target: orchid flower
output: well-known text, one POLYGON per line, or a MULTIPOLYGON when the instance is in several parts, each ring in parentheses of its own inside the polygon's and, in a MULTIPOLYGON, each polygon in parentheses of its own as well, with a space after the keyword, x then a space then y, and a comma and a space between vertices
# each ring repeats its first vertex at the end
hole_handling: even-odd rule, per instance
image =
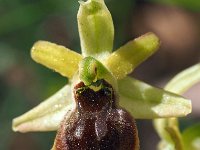
POLYGON ((13 120, 13 130, 20 132, 45 131, 56 131, 59 127, 61 122, 65 117, 65 120, 69 119, 76 108, 76 105, 73 96, 73 89, 75 85, 81 81, 86 85, 90 85, 96 81, 103 79, 111 85, 119 98, 119 106, 124 108, 136 119, 149 119, 175 117, 181 117, 185 116, 191 112, 191 101, 171 92, 158 88, 154 87, 136 79, 128 76, 137 66, 153 54, 159 48, 160 42, 158 37, 153 33, 148 33, 129 42, 113 52, 114 27, 111 15, 104 2, 104 0, 89 0, 85 2, 80 0, 80 5, 77 17, 82 54, 79 54, 63 46, 45 41, 39 41, 34 44, 31 50, 31 57, 37 62, 59 73, 63 76, 69 78, 69 83, 52 96, 31 110, 13 120))

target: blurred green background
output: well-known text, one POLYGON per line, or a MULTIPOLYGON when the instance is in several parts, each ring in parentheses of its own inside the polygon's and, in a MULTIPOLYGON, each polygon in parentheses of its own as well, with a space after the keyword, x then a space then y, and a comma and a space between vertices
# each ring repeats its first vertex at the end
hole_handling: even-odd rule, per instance
MULTIPOLYGON (((24 134, 18 133, 14 133, 11 129, 12 119, 20 115, 35 106, 48 97, 67 83, 67 79, 48 69, 32 61, 30 55, 30 49, 36 40, 45 40, 63 45, 80 53, 80 45, 77 26, 76 17, 79 5, 77 0, 0 0, 0 150, 46 150, 51 148, 56 132, 40 133, 28 133, 24 134)), ((132 75, 154 85, 162 87, 172 76, 181 70, 198 62, 200 57, 200 0, 165 0, 161 1, 157 0, 105 0, 109 9, 112 14, 115 26, 115 43, 114 47, 117 48, 129 40, 150 31, 155 32, 160 38, 162 42, 161 48, 156 54, 134 71, 132 75)), ((141 143, 141 149, 146 150, 155 149, 158 138, 153 129, 150 120, 137 121, 141 143)), ((193 113, 187 119, 183 119, 181 126, 183 128, 192 123, 200 120, 200 103, 198 101, 200 86, 196 85, 193 89, 186 93, 186 96, 193 99, 194 109, 193 113)))

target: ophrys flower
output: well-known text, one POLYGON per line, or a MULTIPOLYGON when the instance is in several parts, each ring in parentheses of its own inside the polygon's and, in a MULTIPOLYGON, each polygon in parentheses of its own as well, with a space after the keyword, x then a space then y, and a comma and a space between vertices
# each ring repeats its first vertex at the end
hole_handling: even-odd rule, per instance
MULTIPOLYGON (((85 131, 85 127, 92 126, 88 133, 92 133, 91 139, 85 138, 82 143, 92 142, 97 148, 101 148, 101 143, 109 149, 111 145, 117 141, 112 139, 113 136, 119 136, 118 143, 126 139, 132 147, 138 148, 138 142, 137 131, 134 122, 126 111, 118 107, 120 106, 127 109, 132 116, 137 119, 147 119, 184 116, 191 112, 191 102, 180 96, 172 93, 149 85, 133 78, 126 76, 130 73, 142 62, 154 53, 159 48, 159 39, 154 33, 148 33, 134 40, 129 42, 112 53, 113 47, 114 28, 111 16, 103 0, 89 0, 86 2, 81 1, 78 16, 78 23, 80 38, 82 53, 81 55, 65 47, 44 41, 40 41, 35 43, 31 51, 31 55, 34 60, 70 79, 68 84, 54 95, 43 102, 39 105, 23 115, 13 120, 13 130, 22 132, 37 131, 53 131, 60 128, 55 143, 59 144, 59 139, 64 140, 64 145, 68 146, 67 136, 74 133, 77 139, 86 137, 85 131), (105 137, 104 142, 111 140, 111 143, 102 143, 101 140, 105 137), (123 131, 122 129, 126 129, 122 137, 118 134, 123 131), (122 122, 118 124, 114 121, 120 121, 120 117, 122 122), (98 131, 98 129, 106 129, 102 131, 98 131), (74 126, 76 120, 78 125, 74 126), (89 117, 89 123, 86 121, 89 117), (95 121, 100 118, 99 122, 95 121)), ((122 149, 127 149, 131 147, 118 147, 122 149)), ((60 148, 55 144, 54 149, 60 148)), ((79 146, 78 149, 81 149, 81 145, 78 141, 79 146)))

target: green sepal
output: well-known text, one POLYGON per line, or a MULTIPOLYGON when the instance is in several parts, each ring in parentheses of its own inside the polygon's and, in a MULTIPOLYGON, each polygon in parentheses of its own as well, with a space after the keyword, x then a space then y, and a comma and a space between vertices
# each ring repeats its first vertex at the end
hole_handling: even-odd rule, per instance
POLYGON ((164 90, 154 87, 135 79, 128 77, 118 81, 118 86, 119 90, 120 100, 119 102, 121 106, 127 109, 132 115, 134 117, 138 119, 152 119, 159 118, 174 117, 178 117, 185 116, 191 112, 191 102, 188 100, 180 96, 164 90))
POLYGON ((104 2, 104 0, 89 0, 85 2, 84 1, 80 1, 80 5, 77 17, 78 21, 78 26, 80 38, 82 52, 83 56, 92 56, 96 58, 98 57, 99 59, 100 55, 104 55, 103 56, 108 54, 112 51, 113 47, 114 32, 114 28, 112 19, 111 15, 104 2))
POLYGON ((14 131, 19 132, 24 132, 43 131, 52 131, 57 130, 61 121, 63 120, 64 116, 69 117, 74 110, 75 106, 74 102, 72 100, 71 93, 71 86, 67 85, 68 86, 65 86, 60 90, 52 96, 31 110, 24 114, 14 119, 13 118, 13 123, 12 127, 14 131))

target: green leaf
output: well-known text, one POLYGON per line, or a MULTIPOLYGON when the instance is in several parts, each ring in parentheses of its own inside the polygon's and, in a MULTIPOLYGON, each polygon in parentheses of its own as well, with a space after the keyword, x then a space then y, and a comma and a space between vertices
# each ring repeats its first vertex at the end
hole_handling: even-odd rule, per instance
POLYGON ((185 130, 182 135, 183 137, 183 139, 185 150, 200 150, 200 123, 199 123, 197 124, 196 124, 185 130))
POLYGON ((66 77, 67 77, 71 78, 78 69, 78 65, 81 60, 82 60, 82 56, 79 54, 64 47, 65 46, 56 45, 56 44, 45 41, 37 41, 33 46, 31 50, 31 55, 34 60, 39 63, 57 72, 66 77))
POLYGON ((129 42, 111 54, 105 62, 105 64, 108 68, 113 74, 117 79, 121 79, 125 77, 126 75, 130 73, 141 63, 153 54, 158 48, 160 44, 158 37, 154 34, 152 33, 148 33, 136 39, 129 42))
POLYGON ((92 57, 86 57, 80 62, 79 67, 79 76, 80 80, 84 82, 85 85, 90 85, 92 83, 97 81, 98 80, 103 79, 107 81, 109 83, 115 88, 117 87, 117 84, 115 79, 109 71, 105 68, 103 64, 94 58, 92 57))
POLYGON ((80 7, 79 9, 77 19, 78 17, 78 24, 80 39, 82 51, 83 56, 92 56, 96 58, 98 58, 103 55, 103 56, 108 54, 112 51, 113 47, 114 32, 114 28, 112 19, 111 15, 104 2, 104 0, 89 0, 86 2, 80 1, 80 7))
POLYGON ((71 86, 67 85, 68 86, 65 86, 60 90, 52 96, 31 110, 21 116, 14 119, 13 122, 13 130, 16 131, 22 132, 39 131, 52 131, 57 130, 61 121, 63 120, 64 116, 69 118, 74 109, 75 104, 72 100, 71 93, 71 86))
POLYGON ((128 77, 118 81, 120 100, 120 105, 128 110, 133 116, 134 117, 140 119, 151 119, 155 118, 172 117, 179 117, 184 116, 190 113, 191 111, 191 102, 188 100, 180 96, 161 89, 157 88, 154 87, 135 79, 128 77))

